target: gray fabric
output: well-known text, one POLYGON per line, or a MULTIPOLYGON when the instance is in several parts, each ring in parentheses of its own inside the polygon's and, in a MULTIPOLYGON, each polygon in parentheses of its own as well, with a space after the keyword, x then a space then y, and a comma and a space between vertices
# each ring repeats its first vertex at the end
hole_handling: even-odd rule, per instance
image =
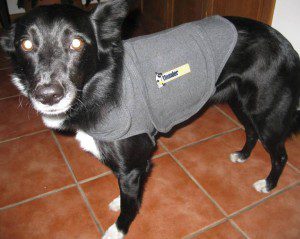
POLYGON ((135 38, 124 41, 125 54, 122 81, 122 89, 121 104, 117 106, 93 129, 88 133, 94 138, 105 141, 112 141, 126 138, 146 132, 154 142, 154 136, 157 131, 166 133, 174 126, 186 120, 199 111, 208 100, 215 93, 215 84, 237 41, 237 32, 234 26, 227 20, 219 16, 213 16, 202 20, 184 24, 174 28, 150 35, 135 38), (164 73, 186 64, 189 64, 191 72, 165 84, 163 87, 159 88, 156 81, 156 73, 164 73))

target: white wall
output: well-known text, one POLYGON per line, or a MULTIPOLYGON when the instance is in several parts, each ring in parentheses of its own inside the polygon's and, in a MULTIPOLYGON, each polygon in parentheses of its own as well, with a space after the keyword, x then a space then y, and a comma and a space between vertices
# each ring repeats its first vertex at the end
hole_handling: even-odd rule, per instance
POLYGON ((275 10, 274 13, 272 26, 283 34, 292 44, 295 49, 298 53, 300 56, 300 0, 276 0, 275 10))

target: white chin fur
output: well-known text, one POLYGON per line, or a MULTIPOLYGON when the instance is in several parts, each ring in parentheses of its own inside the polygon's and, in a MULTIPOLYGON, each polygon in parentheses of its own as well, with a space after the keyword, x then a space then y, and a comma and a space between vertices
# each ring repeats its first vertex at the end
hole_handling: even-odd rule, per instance
POLYGON ((64 128, 63 125, 65 118, 65 114, 60 114, 62 115, 43 115, 42 118, 43 121, 46 126, 53 129, 62 129, 64 128))
POLYGON ((34 97, 30 97, 32 104, 35 109, 43 114, 48 115, 58 115, 64 113, 68 110, 70 109, 71 105, 75 98, 75 93, 76 91, 72 89, 73 90, 69 90, 69 91, 65 97, 58 103, 53 105, 46 105, 34 99, 34 97))
POLYGON ((12 79, 11 80, 12 82, 17 88, 24 96, 28 96, 27 91, 26 93, 25 87, 21 82, 20 78, 16 77, 18 76, 12 75, 12 79))
POLYGON ((103 239, 122 239, 124 238, 124 234, 120 231, 118 229, 116 225, 117 224, 112 224, 114 225, 110 226, 108 230, 107 230, 102 238, 103 239))

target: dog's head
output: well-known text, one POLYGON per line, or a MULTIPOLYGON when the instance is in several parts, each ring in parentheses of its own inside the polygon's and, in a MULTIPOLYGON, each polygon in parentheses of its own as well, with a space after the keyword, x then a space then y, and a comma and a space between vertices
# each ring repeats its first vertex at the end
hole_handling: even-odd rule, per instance
POLYGON ((100 93, 106 94, 105 89, 101 89, 101 85, 105 88, 109 87, 107 83, 102 85, 100 81, 108 81, 107 75, 113 76, 114 58, 113 54, 121 51, 120 31, 123 20, 127 12, 127 5, 125 0, 113 0, 98 6, 95 11, 89 13, 74 7, 67 5, 56 5, 39 7, 22 17, 14 24, 9 32, 1 38, 1 45, 4 51, 11 57, 14 68, 12 81, 23 94, 29 97, 35 109, 43 114, 50 115, 55 115, 64 113, 71 109, 78 99, 79 101, 85 91, 88 94, 90 84, 98 84, 97 89, 100 93))

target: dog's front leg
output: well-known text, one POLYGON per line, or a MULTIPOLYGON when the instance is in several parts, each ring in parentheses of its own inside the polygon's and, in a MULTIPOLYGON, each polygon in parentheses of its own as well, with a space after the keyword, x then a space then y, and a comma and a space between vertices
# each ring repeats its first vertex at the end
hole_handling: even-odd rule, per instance
POLYGON ((123 232, 127 233, 130 225, 135 218, 139 210, 141 203, 141 198, 142 192, 141 194, 142 189, 143 173, 135 169, 130 172, 126 174, 120 176, 118 180, 120 189, 121 206, 121 210, 120 214, 116 223, 117 227, 123 232))
POLYGON ((118 179, 118 183, 120 191, 120 200, 117 198, 108 206, 114 210, 118 208, 118 202, 121 203, 120 207, 121 211, 117 221, 104 233, 103 239, 121 239, 127 233, 132 222, 135 218, 140 208, 144 183, 150 168, 150 159, 154 146, 147 135, 139 135, 110 145, 109 150, 105 150, 107 146, 104 147, 104 154, 108 160, 103 160, 107 165, 111 167, 118 179), (109 152, 109 155, 106 155, 105 151, 109 152))
POLYGON ((141 194, 142 188, 141 184, 143 179, 142 173, 135 169, 128 173, 120 175, 118 179, 120 191, 120 203, 121 203, 120 207, 121 211, 119 216, 115 224, 110 227, 105 234, 103 238, 108 239, 108 238, 119 239, 123 238, 125 233, 127 233, 130 226, 137 214, 141 203, 141 194))

